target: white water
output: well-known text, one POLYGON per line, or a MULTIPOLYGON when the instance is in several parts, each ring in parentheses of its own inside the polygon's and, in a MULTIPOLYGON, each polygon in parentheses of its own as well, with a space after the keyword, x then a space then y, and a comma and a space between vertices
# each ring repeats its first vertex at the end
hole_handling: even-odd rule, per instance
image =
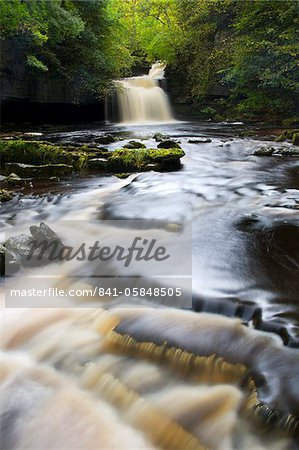
POLYGON ((159 85, 159 80, 164 78, 165 63, 154 63, 151 68, 148 75, 126 78, 117 82, 117 96, 121 120, 122 124, 132 124, 165 123, 169 123, 174 121, 168 96, 164 90, 159 85))

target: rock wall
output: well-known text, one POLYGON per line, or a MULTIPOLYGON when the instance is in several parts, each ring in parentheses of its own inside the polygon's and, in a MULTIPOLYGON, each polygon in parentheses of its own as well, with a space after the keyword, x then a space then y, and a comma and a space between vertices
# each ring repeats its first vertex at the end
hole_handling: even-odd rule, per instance
POLYGON ((20 124, 25 122, 38 123, 63 123, 80 122, 96 120, 103 120, 105 115, 104 102, 100 102, 94 98, 86 95, 76 98, 74 89, 66 80, 54 72, 44 72, 31 70, 26 66, 24 56, 24 45, 26 44, 19 39, 11 39, 2 41, 1 46, 1 109, 2 123, 8 123, 20 124))

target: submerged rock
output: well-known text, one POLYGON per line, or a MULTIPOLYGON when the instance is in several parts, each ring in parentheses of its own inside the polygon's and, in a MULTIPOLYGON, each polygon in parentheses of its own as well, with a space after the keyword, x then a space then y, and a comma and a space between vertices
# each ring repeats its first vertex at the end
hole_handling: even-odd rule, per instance
MULTIPOLYGON (((7 163, 6 166, 13 170, 17 173, 18 180, 22 180, 19 176, 26 178, 45 178, 55 176, 61 177, 71 175, 73 171, 73 167, 71 165, 61 164, 32 165, 28 164, 16 163, 7 163)), ((16 174, 14 173, 9 176, 8 178, 16 174)))
POLYGON ((181 149, 181 147, 178 142, 177 142, 173 140, 165 140, 161 142, 161 143, 157 145, 158 148, 165 149, 173 149, 178 148, 176 149, 181 149))
POLYGON ((256 156, 284 156, 299 157, 299 149, 292 147, 274 147, 268 146, 270 147, 262 147, 256 150, 253 155, 256 156))
POLYGON ((199 138, 193 139, 189 139, 188 142, 189 143, 193 144, 208 143, 212 142, 212 139, 208 138, 201 137, 199 138))
POLYGON ((123 146, 123 148, 131 149, 146 148, 146 145, 142 143, 135 141, 129 141, 128 143, 123 146))

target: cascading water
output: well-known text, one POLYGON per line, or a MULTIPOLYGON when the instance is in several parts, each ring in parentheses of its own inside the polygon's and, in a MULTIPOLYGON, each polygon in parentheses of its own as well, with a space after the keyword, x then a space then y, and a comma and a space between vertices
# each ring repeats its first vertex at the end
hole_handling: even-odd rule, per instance
POLYGON ((166 92, 160 87, 159 82, 164 76, 165 64, 161 63, 154 63, 147 75, 133 77, 120 80, 115 83, 118 108, 121 123, 140 124, 158 122, 163 122, 168 123, 174 121, 168 96, 166 92))

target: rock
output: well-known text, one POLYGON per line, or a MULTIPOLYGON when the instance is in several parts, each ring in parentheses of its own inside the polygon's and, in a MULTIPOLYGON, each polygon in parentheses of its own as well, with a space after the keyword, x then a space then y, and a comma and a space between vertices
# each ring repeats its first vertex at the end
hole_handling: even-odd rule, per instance
POLYGON ((293 146, 294 145, 299 145, 299 131, 298 133, 294 133, 292 139, 293 146))
POLYGON ((71 175, 73 171, 73 167, 71 165, 61 164, 32 165, 28 164, 16 163, 7 163, 5 166, 17 173, 17 175, 26 178, 47 178, 53 176, 57 176, 59 177, 71 175))
POLYGON ((156 133, 153 137, 157 142, 161 142, 165 140, 168 140, 169 138, 169 136, 168 135, 164 135, 160 133, 156 133))
POLYGON ((157 171, 159 170, 159 166, 158 164, 150 163, 146 165, 145 169, 149 171, 157 171))
POLYGON ((105 171, 107 170, 108 162, 108 160, 104 158, 93 158, 89 160, 88 164, 88 168, 91 169, 95 169, 105 171))
POLYGON ((284 147, 276 147, 278 148, 272 147, 262 147, 255 151, 254 154, 256 156, 272 156, 293 157, 299 157, 299 149, 290 146, 286 146, 284 147))
POLYGON ((131 149, 146 148, 146 145, 142 143, 135 141, 129 141, 128 143, 123 146, 123 148, 131 149))
POLYGON ((5 182, 6 184, 16 186, 22 184, 22 180, 18 175, 14 173, 11 173, 6 177, 5 182))
POLYGON ((120 179, 124 179, 128 178, 129 175, 130 177, 130 173, 118 173, 114 175, 116 176, 116 177, 120 179))
POLYGON ((275 151, 273 155, 276 156, 276 155, 281 156, 298 157, 299 157, 299 149, 292 147, 282 147, 275 151))
POLYGON ((299 133, 299 129, 288 129, 290 130, 286 130, 280 135, 275 139, 275 142, 282 142, 288 140, 292 140, 294 135, 294 134, 299 133))
POLYGON ((53 261, 63 250, 64 246, 60 237, 49 227, 45 223, 41 223, 40 226, 31 226, 30 228, 31 236, 24 234, 10 237, 4 244, 6 250, 17 263, 25 267, 30 267, 43 266, 53 261))
POLYGON ((79 147, 54 145, 40 141, 7 140, 0 140, 0 158, 3 163, 17 163, 35 165, 62 164, 71 165, 75 170, 79 170, 87 165, 88 159, 88 154, 84 146, 79 147))
POLYGON ((14 194, 10 191, 6 189, 0 189, 0 203, 5 202, 6 202, 12 199, 14 194))
POLYGON ((151 170, 148 166, 150 164, 154 164, 155 169, 160 171, 175 170, 180 169, 180 158, 184 156, 184 153, 182 149, 174 148, 169 149, 137 149, 133 150, 125 149, 119 149, 112 152, 108 160, 108 170, 113 173, 144 171, 151 170))
POLYGON ((103 136, 102 136, 95 138, 94 137, 94 142, 100 143, 106 145, 108 145, 117 141, 118 139, 114 136, 110 135, 112 134, 108 134, 103 136))
POLYGON ((10 237, 5 243, 5 247, 10 254, 22 265, 26 265, 26 260, 29 256, 32 249, 34 243, 36 242, 33 237, 23 234, 19 234, 21 235, 10 237))
POLYGON ((181 146, 176 141, 170 140, 165 140, 160 143, 157 147, 163 149, 175 149, 173 148, 181 149, 181 146))
POLYGON ((12 275, 19 271, 20 269, 20 265, 7 250, 3 245, 0 245, 0 274, 1 276, 8 275, 12 275))
POLYGON ((274 154, 275 148, 273 147, 261 147, 255 151, 253 155, 256 156, 272 156, 273 152, 274 154))
POLYGON ((61 243, 62 241, 60 237, 47 225, 45 223, 41 222, 39 226, 32 226, 29 228, 32 236, 38 242, 46 240, 49 241, 57 241, 61 243))
POLYGON ((208 138, 201 137, 203 138, 190 139, 189 138, 188 143, 195 144, 205 143, 209 143, 212 142, 212 139, 208 138))

